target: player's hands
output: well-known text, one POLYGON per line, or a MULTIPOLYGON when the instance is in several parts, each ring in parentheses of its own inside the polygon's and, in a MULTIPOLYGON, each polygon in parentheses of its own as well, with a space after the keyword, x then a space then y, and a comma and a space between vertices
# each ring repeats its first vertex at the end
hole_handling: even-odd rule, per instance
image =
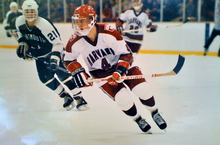
MULTIPOLYGON (((118 83, 121 83, 125 80, 120 77, 122 77, 121 74, 117 73, 119 72, 114 72, 112 75, 112 77, 108 78, 108 82, 109 84, 115 86, 113 85, 118 85, 118 83)), ((125 74, 122 75, 125 76, 125 74)))
POLYGON ((118 83, 121 83, 125 80, 121 78, 123 77, 121 76, 125 76, 127 72, 127 70, 129 67, 130 66, 128 62, 124 61, 120 61, 117 66, 116 71, 111 75, 113 76, 108 79, 108 83, 111 85, 118 85, 118 83))
POLYGON ((123 26, 121 25, 117 25, 116 27, 117 31, 121 34, 123 33, 123 26))
POLYGON ((18 57, 20 58, 27 59, 28 45, 26 42, 20 42, 18 47, 16 51, 18 57))
POLYGON ((6 31, 6 36, 9 37, 11 37, 11 34, 9 30, 6 31))
POLYGON ((88 82, 87 80, 90 76, 86 73, 84 68, 80 68, 71 73, 77 86, 80 88, 85 87, 92 86, 93 84, 88 82))
POLYGON ((85 70, 81 65, 81 64, 77 62, 74 62, 70 63, 67 67, 67 68, 71 73, 74 80, 76 84, 79 88, 91 86, 94 84, 89 82, 88 83, 88 78, 90 77, 85 71, 85 70))
POLYGON ((156 25, 150 25, 147 29, 148 32, 155 32, 157 30, 158 26, 156 25))
POLYGON ((57 70, 57 66, 59 66, 60 60, 60 52, 56 51, 54 51, 49 54, 51 55, 50 58, 49 66, 52 71, 56 71, 57 70))

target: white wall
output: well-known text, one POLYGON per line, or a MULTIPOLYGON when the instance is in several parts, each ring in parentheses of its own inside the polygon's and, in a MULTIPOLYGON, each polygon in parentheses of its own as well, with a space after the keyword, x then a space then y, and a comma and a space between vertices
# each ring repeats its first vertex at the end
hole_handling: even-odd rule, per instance
MULTIPOLYGON (((184 51, 202 51, 204 50, 203 45, 204 47, 205 35, 205 23, 189 23, 189 22, 179 27, 165 28, 165 26, 171 26, 180 24, 182 23, 156 23, 154 24, 158 24, 158 31, 154 33, 150 33, 146 32, 144 36, 144 43, 141 49, 144 50, 163 50, 184 51)), ((63 24, 55 23, 55 25, 59 31, 61 35, 63 41, 66 46, 66 44, 70 36, 73 32, 72 28, 71 23, 67 23, 63 24)), ((16 41, 12 38, 7 38, 2 24, 0 24, 0 46, 3 45, 9 46, 13 45, 17 45, 16 41)), ((220 37, 216 37, 211 45, 209 50, 212 52, 217 52, 220 45, 220 37)), ((213 27, 213 23, 211 23, 210 30, 210 34, 211 32, 213 27)), ((114 23, 111 23, 112 26, 114 26, 114 23)))
MULTIPOLYGON (((145 33, 145 36, 144 41, 145 39, 144 47, 142 47, 142 49, 155 50, 166 50, 191 51, 204 51, 203 47, 205 42, 205 23, 187 23, 179 27, 163 28, 166 26, 175 26, 182 23, 175 23, 171 24, 167 23, 160 23, 158 24, 159 28, 156 33, 145 33)), ((217 38, 216 36, 216 38, 213 42, 210 47, 210 51, 217 51, 219 47, 220 43, 220 39, 219 37, 217 38)), ((210 29, 210 33, 211 33, 213 26, 213 24, 211 24, 210 29)))

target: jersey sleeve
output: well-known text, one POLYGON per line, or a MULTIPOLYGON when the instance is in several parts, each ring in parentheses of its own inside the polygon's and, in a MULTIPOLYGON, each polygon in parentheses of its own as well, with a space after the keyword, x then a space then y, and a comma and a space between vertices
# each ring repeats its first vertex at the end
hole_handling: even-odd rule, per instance
POLYGON ((78 58, 81 53, 80 49, 79 48, 83 47, 79 45, 81 44, 77 43, 77 39, 78 40, 80 39, 75 37, 77 36, 75 35, 76 36, 72 35, 69 40, 66 46, 64 54, 64 61, 72 61, 78 58))
POLYGON ((118 19, 123 22, 127 21, 126 20, 126 16, 125 12, 123 12, 119 15, 118 19))
POLYGON ((19 26, 23 24, 25 20, 23 19, 25 19, 24 16, 20 16, 16 19, 15 24, 15 26, 17 30, 18 40, 18 42, 25 42, 25 38, 24 40, 23 36, 20 31, 19 26))
POLYGON ((8 19, 9 15, 13 12, 10 11, 8 12, 7 13, 5 19, 3 21, 3 25, 4 27, 9 26, 8 23, 8 19))
POLYGON ((80 53, 74 50, 71 52, 64 51, 64 61, 72 61, 78 58, 80 54, 80 53))
POLYGON ((61 52, 64 46, 63 47, 63 43, 61 39, 60 35, 58 31, 53 24, 48 21, 48 20, 41 18, 40 20, 39 18, 39 23, 38 23, 39 25, 38 26, 42 33, 45 37, 53 46, 52 51, 57 51, 61 52))
POLYGON ((131 53, 129 48, 128 48, 126 43, 121 35, 116 29, 112 28, 111 27, 111 26, 106 25, 105 28, 106 31, 110 31, 107 33, 110 34, 105 36, 108 37, 104 40, 108 40, 106 42, 109 46, 111 48, 115 51, 116 55, 127 54, 131 53))
POLYGON ((8 26, 6 17, 3 21, 3 25, 4 27, 8 26))
POLYGON ((151 17, 149 13, 145 11, 144 12, 145 16, 146 14, 145 25, 148 26, 152 24, 152 22, 151 17))
POLYGON ((148 26, 152 24, 152 20, 148 19, 145 20, 145 25, 148 26))

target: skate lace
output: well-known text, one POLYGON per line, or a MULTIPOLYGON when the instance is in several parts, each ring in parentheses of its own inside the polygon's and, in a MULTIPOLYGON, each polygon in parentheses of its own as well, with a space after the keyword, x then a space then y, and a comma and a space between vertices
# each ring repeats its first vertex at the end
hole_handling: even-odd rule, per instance
POLYGON ((65 104, 68 103, 71 99, 67 96, 68 97, 64 97, 64 102, 65 104))
POLYGON ((165 123, 163 119, 160 115, 161 114, 157 113, 153 116, 153 119, 156 121, 154 122, 158 122, 156 123, 160 125, 164 123, 165 123))
POLYGON ((81 98, 80 98, 76 100, 77 104, 85 104, 85 101, 81 98))
POLYGON ((138 123, 138 124, 141 128, 145 128, 147 125, 146 121, 143 119, 141 119, 138 123))

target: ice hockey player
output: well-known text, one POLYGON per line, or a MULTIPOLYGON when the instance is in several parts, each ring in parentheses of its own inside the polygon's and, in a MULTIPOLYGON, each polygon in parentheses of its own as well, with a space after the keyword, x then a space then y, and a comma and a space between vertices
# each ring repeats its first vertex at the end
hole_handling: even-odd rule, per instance
POLYGON ((12 37, 12 36, 17 40, 18 38, 15 25, 16 18, 22 15, 22 11, 18 9, 18 4, 15 2, 11 2, 9 8, 10 6, 10 11, 7 12, 6 17, 3 22, 4 30, 5 28, 7 37, 12 37))
POLYGON ((129 91, 130 90, 138 96, 142 104, 147 107, 150 111, 154 120, 160 129, 164 129, 168 126, 159 113, 157 108, 155 104, 154 96, 151 94, 149 86, 145 79, 127 80, 122 80, 120 76, 129 75, 141 75, 142 73, 138 66, 133 66, 133 57, 132 53, 130 49, 123 39, 120 33, 118 33, 116 29, 107 24, 96 24, 96 13, 92 7, 88 5, 80 5, 74 12, 72 18, 73 28, 75 32, 71 37, 68 42, 64 54, 64 65, 71 73, 74 78, 82 84, 81 88, 82 87, 89 86, 90 84, 87 80, 88 76, 84 68, 81 63, 76 60, 81 53, 90 74, 94 78, 108 78, 108 81, 97 82, 97 84, 101 90, 113 100, 115 101, 125 114, 129 116, 139 125, 140 129, 144 132, 150 132, 151 126, 141 116, 137 111, 136 105, 132 100, 131 95, 129 91), (127 85, 129 89, 125 86, 127 85))
POLYGON ((149 32, 155 32, 157 29, 157 25, 152 25, 152 22, 150 14, 144 10, 142 10, 142 8, 143 4, 141 0, 133 0, 132 7, 125 10, 120 14, 117 20, 116 24, 116 28, 118 32, 122 34, 125 41, 131 49, 134 54, 136 55, 139 51, 142 45, 144 33, 145 29, 146 30, 149 32), (127 32, 122 32, 125 31, 127 32))
MULTIPOLYGON (((204 53, 204 55, 205 57, 208 51, 209 47, 213 41, 216 36, 219 35, 220 37, 220 0, 216 0, 215 7, 215 15, 214 20, 215 24, 213 29, 211 35, 207 41, 204 47, 205 48, 204 53)), ((220 58, 220 47, 218 51, 218 55, 220 58)))
POLYGON ((18 57, 25 59, 32 57, 36 60, 36 66, 39 78, 41 82, 52 90, 56 93, 62 98, 64 98, 64 102, 63 107, 69 110, 75 107, 73 97, 77 103, 77 110, 87 110, 87 103, 81 95, 81 92, 74 81, 70 74, 64 72, 57 69, 57 66, 64 68, 63 64, 61 60, 61 54, 62 50, 64 50, 60 35, 58 31, 50 20, 42 18, 38 16, 38 7, 37 3, 33 0, 25 0, 22 5, 23 15, 17 18, 16 23, 16 27, 18 31, 19 39, 18 38, 19 45, 17 49, 17 53, 18 57), (55 73, 62 83, 60 83, 57 78, 56 80, 55 73), (65 90, 64 84, 68 89, 70 90, 65 90), (48 64, 44 63, 47 62, 48 64))

